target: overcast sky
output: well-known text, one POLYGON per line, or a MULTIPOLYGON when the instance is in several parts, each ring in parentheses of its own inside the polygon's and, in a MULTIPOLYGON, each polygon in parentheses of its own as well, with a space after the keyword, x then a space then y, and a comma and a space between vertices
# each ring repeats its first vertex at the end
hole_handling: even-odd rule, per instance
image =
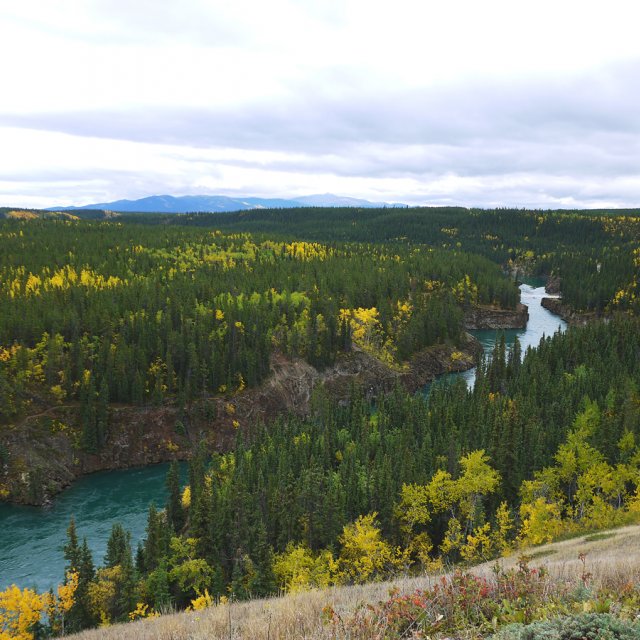
POLYGON ((267 0, 0 0, 0 205, 29 206, 75 205, 160 194, 213 194, 284 197, 327 192, 382 201, 421 204, 503 205, 537 207, 613 207, 640 206, 640 8, 636 1, 547 1, 267 0))

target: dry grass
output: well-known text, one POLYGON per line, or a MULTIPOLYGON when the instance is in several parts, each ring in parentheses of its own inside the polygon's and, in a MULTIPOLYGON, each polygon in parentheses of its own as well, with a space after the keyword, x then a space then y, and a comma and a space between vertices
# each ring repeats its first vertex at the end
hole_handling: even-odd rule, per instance
MULTIPOLYGON (((333 638, 332 630, 323 623, 323 608, 328 605, 345 614, 354 611, 358 605, 364 602, 375 602, 386 598, 392 583, 377 583, 362 586, 333 588, 328 590, 306 592, 275 598, 214 606, 203 611, 165 615, 155 619, 87 631, 72 637, 78 640, 121 640, 133 638, 144 640, 184 640, 243 639, 270 640, 290 638, 327 639, 333 638)), ((407 590, 417 587, 419 583, 413 580, 405 581, 407 590)), ((424 584, 424 578, 418 582, 424 584)))
MULTIPOLYGON (((141 640, 224 640, 253 639, 257 640, 300 639, 328 640, 334 638, 334 629, 323 623, 323 608, 329 606, 342 615, 347 616, 363 603, 374 603, 386 599, 392 587, 397 587, 401 593, 430 587, 434 581, 433 575, 351 587, 343 587, 303 593, 276 598, 215 606, 203 611, 166 615, 156 619, 92 630, 73 636, 77 640, 122 640, 134 638, 141 640)), ((588 535, 528 550, 528 556, 538 555, 531 562, 531 566, 545 566, 557 580, 577 582, 585 571, 592 575, 591 579, 596 585, 613 586, 631 582, 640 584, 640 526, 635 525, 614 530, 609 537, 598 536, 594 539, 588 535), (579 559, 580 554, 585 554, 584 562, 579 559)), ((474 568, 474 573, 489 575, 495 566, 493 561, 474 568)), ((499 561, 506 570, 518 563, 519 553, 499 561)))
MULTIPOLYGON (((634 525, 596 534, 590 534, 524 551, 531 558, 531 566, 544 565, 556 579, 577 580, 585 570, 591 575, 591 579, 596 586, 603 585, 618 584, 622 581, 640 582, 640 525, 634 525), (580 554, 585 554, 584 564, 579 558, 580 554)), ((519 553, 499 561, 504 568, 514 567, 518 561, 519 553)), ((495 565, 495 561, 476 568, 473 572, 486 573, 495 565)))

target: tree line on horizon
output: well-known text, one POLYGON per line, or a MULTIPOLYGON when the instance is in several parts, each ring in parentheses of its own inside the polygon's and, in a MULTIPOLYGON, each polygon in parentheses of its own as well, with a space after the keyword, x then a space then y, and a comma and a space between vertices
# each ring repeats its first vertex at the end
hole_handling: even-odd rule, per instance
POLYGON ((229 231, 249 231, 268 235, 319 241, 409 242, 482 255, 506 268, 530 275, 555 275, 561 277, 563 299, 572 309, 586 311, 639 310, 638 271, 640 267, 640 210, 532 210, 507 208, 485 209, 454 207, 418 207, 407 209, 365 209, 332 207, 328 208, 256 210, 229 214, 189 214, 171 217, 151 215, 144 222, 213 227, 229 231))

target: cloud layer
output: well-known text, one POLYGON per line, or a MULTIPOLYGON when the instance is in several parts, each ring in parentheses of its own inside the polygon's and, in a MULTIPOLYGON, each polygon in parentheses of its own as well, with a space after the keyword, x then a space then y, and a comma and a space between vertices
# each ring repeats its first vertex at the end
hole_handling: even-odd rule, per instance
POLYGON ((35 206, 75 204, 164 193, 217 193, 283 197, 330 191, 362 198, 422 204, 506 205, 544 207, 637 206, 640 200, 640 46, 625 15, 632 3, 614 3, 605 15, 581 2, 579 14, 570 12, 572 1, 551 13, 551 3, 537 3, 530 13, 512 3, 490 2, 480 11, 476 3, 455 2, 439 13, 419 3, 405 2, 382 8, 355 0, 347 2, 245 2, 125 3, 102 0, 93 2, 65 2, 62 13, 46 2, 26 1, 1 21, 0 48, 4 58, 15 61, 3 72, 6 97, 0 104, 0 204, 35 206))

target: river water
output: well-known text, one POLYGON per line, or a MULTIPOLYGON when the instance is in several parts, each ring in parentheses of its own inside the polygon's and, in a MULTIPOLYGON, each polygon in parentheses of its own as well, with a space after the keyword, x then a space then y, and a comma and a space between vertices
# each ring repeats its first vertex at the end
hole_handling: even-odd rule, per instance
MULTIPOLYGON (((528 307, 529 319, 525 329, 500 330, 478 330, 469 332, 477 338, 482 345, 485 353, 490 355, 496 342, 500 335, 504 334, 507 348, 512 347, 517 336, 520 342, 523 356, 528 347, 536 347, 543 336, 551 336, 558 330, 563 331, 567 328, 566 322, 540 305, 543 297, 553 297, 546 293, 541 280, 533 280, 520 285, 521 297, 521 302, 528 307)), ((475 379, 475 368, 466 371, 442 376, 440 381, 448 382, 458 378, 464 379, 471 388, 475 379)), ((427 396, 431 385, 426 385, 423 391, 427 396)))
POLYGON ((165 480, 169 464, 161 464, 142 468, 96 473, 80 479, 55 499, 50 507, 35 507, 0 504, 0 590, 11 584, 16 584, 21 587, 35 587, 40 593, 61 582, 64 572, 63 546, 66 542, 66 532, 71 516, 75 517, 80 543, 85 535, 97 566, 102 563, 112 524, 119 521, 131 533, 134 552, 138 542, 144 538, 149 505, 153 502, 160 508, 164 507, 166 496, 165 480))
MULTIPOLYGON (((133 549, 144 538, 148 507, 153 501, 157 507, 163 507, 166 499, 165 480, 168 464, 127 470, 98 473, 81 479, 55 499, 51 507, 43 508, 0 504, 0 590, 13 583, 21 587, 35 587, 40 593, 59 583, 63 577, 64 568, 63 547, 66 542, 66 532, 71 516, 75 517, 79 538, 86 536, 96 564, 102 563, 112 523, 119 522, 132 533, 133 549)), ((529 320, 526 329, 505 331, 507 344, 512 345, 517 334, 524 352, 528 346, 537 346, 541 337, 566 328, 566 323, 539 305, 544 294, 544 287, 536 287, 537 282, 521 285, 521 302, 529 307, 529 320)), ((486 351, 490 353, 500 331, 474 331, 486 351)), ((475 377, 474 369, 454 375, 463 377, 471 386, 475 377)))

